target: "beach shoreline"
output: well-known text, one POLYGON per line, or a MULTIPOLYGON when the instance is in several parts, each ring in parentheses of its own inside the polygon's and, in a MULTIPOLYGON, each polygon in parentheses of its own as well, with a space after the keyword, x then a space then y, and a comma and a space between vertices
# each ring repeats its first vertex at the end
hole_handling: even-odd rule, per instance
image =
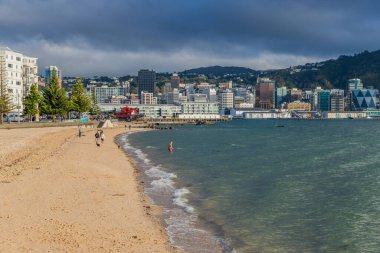
MULTIPOLYGON (((128 131, 123 128, 103 129, 107 137, 100 147, 96 147, 94 137, 95 129, 84 128, 85 136, 78 138, 78 127, 64 128, 24 129, 0 130, 0 140, 2 144, 0 150, 0 195, 5 196, 1 200, 2 209, 0 213, 0 252, 67 252, 81 252, 85 251, 96 252, 181 252, 181 250, 170 245, 166 231, 161 221, 162 211, 160 207, 151 204, 150 199, 144 193, 144 188, 140 181, 139 171, 130 156, 117 147, 116 141, 119 135, 128 131)), ((144 129, 133 127, 132 131, 140 131, 144 129)))
POLYGON ((176 173, 156 162, 154 158, 149 155, 146 149, 160 150, 161 156, 166 157, 162 152, 167 153, 165 144, 157 146, 144 146, 148 144, 138 145, 143 138, 150 138, 151 134, 155 135, 154 131, 148 134, 136 132, 134 133, 119 135, 118 142, 124 151, 133 159, 139 179, 140 183, 143 183, 143 188, 145 195, 149 197, 154 203, 163 209, 161 220, 163 225, 166 229, 171 243, 175 246, 179 247, 190 253, 207 252, 235 252, 229 246, 222 235, 220 237, 220 231, 215 229, 214 224, 210 223, 199 216, 193 206, 189 204, 187 195, 192 193, 187 188, 186 184, 179 183, 176 173), (132 140, 137 137, 140 141, 132 140), (138 136, 131 138, 137 134, 138 136))

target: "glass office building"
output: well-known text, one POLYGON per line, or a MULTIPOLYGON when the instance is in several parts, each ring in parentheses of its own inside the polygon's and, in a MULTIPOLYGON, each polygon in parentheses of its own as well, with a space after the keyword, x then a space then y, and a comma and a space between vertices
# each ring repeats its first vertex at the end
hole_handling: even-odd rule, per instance
POLYGON ((377 99, 376 97, 378 93, 378 90, 374 89, 356 89, 352 90, 351 102, 352 110, 358 111, 370 109, 376 109, 377 99))

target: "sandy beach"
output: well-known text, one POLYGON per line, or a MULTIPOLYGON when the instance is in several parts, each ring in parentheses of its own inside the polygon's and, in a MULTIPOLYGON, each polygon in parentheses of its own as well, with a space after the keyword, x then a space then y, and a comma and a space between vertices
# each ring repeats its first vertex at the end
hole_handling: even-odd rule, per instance
POLYGON ((160 208, 151 205, 149 199, 143 194, 137 173, 128 157, 124 153, 114 142, 115 136, 126 131, 122 128, 104 129, 106 138, 99 148, 95 144, 94 129, 85 129, 85 136, 78 138, 78 128, 53 128, 0 130, 0 252, 168 252, 181 252, 170 245, 166 232, 159 220, 161 213, 160 208))

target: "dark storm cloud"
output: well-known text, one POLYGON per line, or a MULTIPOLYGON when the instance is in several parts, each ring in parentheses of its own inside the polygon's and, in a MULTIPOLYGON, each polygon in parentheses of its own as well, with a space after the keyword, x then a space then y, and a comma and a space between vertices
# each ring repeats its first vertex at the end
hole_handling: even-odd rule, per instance
MULTIPOLYGON (((286 63, 286 57, 290 58, 287 66, 307 60, 319 59, 362 51, 378 49, 378 41, 380 37, 380 27, 378 13, 380 1, 340 1, 252 0, 77 0, 0 0, 0 43, 8 45, 14 44, 40 54, 40 60, 54 56, 50 51, 54 48, 65 48, 67 55, 72 56, 81 52, 87 57, 103 57, 104 64, 112 64, 112 59, 107 58, 107 52, 115 57, 121 55, 125 61, 132 60, 141 65, 148 64, 147 55, 162 59, 167 58, 174 62, 158 64, 169 71, 179 66, 190 67, 197 64, 195 56, 199 58, 198 66, 214 62, 209 59, 220 60, 221 64, 229 59, 233 62, 248 64, 252 67, 278 67, 286 63), (276 54, 280 55, 279 64, 273 63, 276 54), (266 55, 272 56, 273 60, 265 60, 266 55), (184 60, 175 58, 182 56, 184 60)), ((71 60, 55 55, 63 63, 71 60)), ((104 65, 97 68, 104 69, 104 65)))

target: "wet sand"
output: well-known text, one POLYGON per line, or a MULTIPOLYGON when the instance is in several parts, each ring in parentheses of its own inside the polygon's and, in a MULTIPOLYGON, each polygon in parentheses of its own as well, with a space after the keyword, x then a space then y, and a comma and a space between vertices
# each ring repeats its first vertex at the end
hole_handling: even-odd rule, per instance
POLYGON ((100 147, 95 146, 94 129, 85 129, 85 136, 78 138, 78 128, 45 128, 41 129, 22 129, 0 130, 0 195, 0 252, 180 252, 169 244, 166 232, 159 220, 161 213, 160 208, 153 206, 143 193, 138 180, 138 175, 129 159, 114 142, 114 137, 119 134, 125 132, 124 128, 105 129, 106 140, 100 147))

